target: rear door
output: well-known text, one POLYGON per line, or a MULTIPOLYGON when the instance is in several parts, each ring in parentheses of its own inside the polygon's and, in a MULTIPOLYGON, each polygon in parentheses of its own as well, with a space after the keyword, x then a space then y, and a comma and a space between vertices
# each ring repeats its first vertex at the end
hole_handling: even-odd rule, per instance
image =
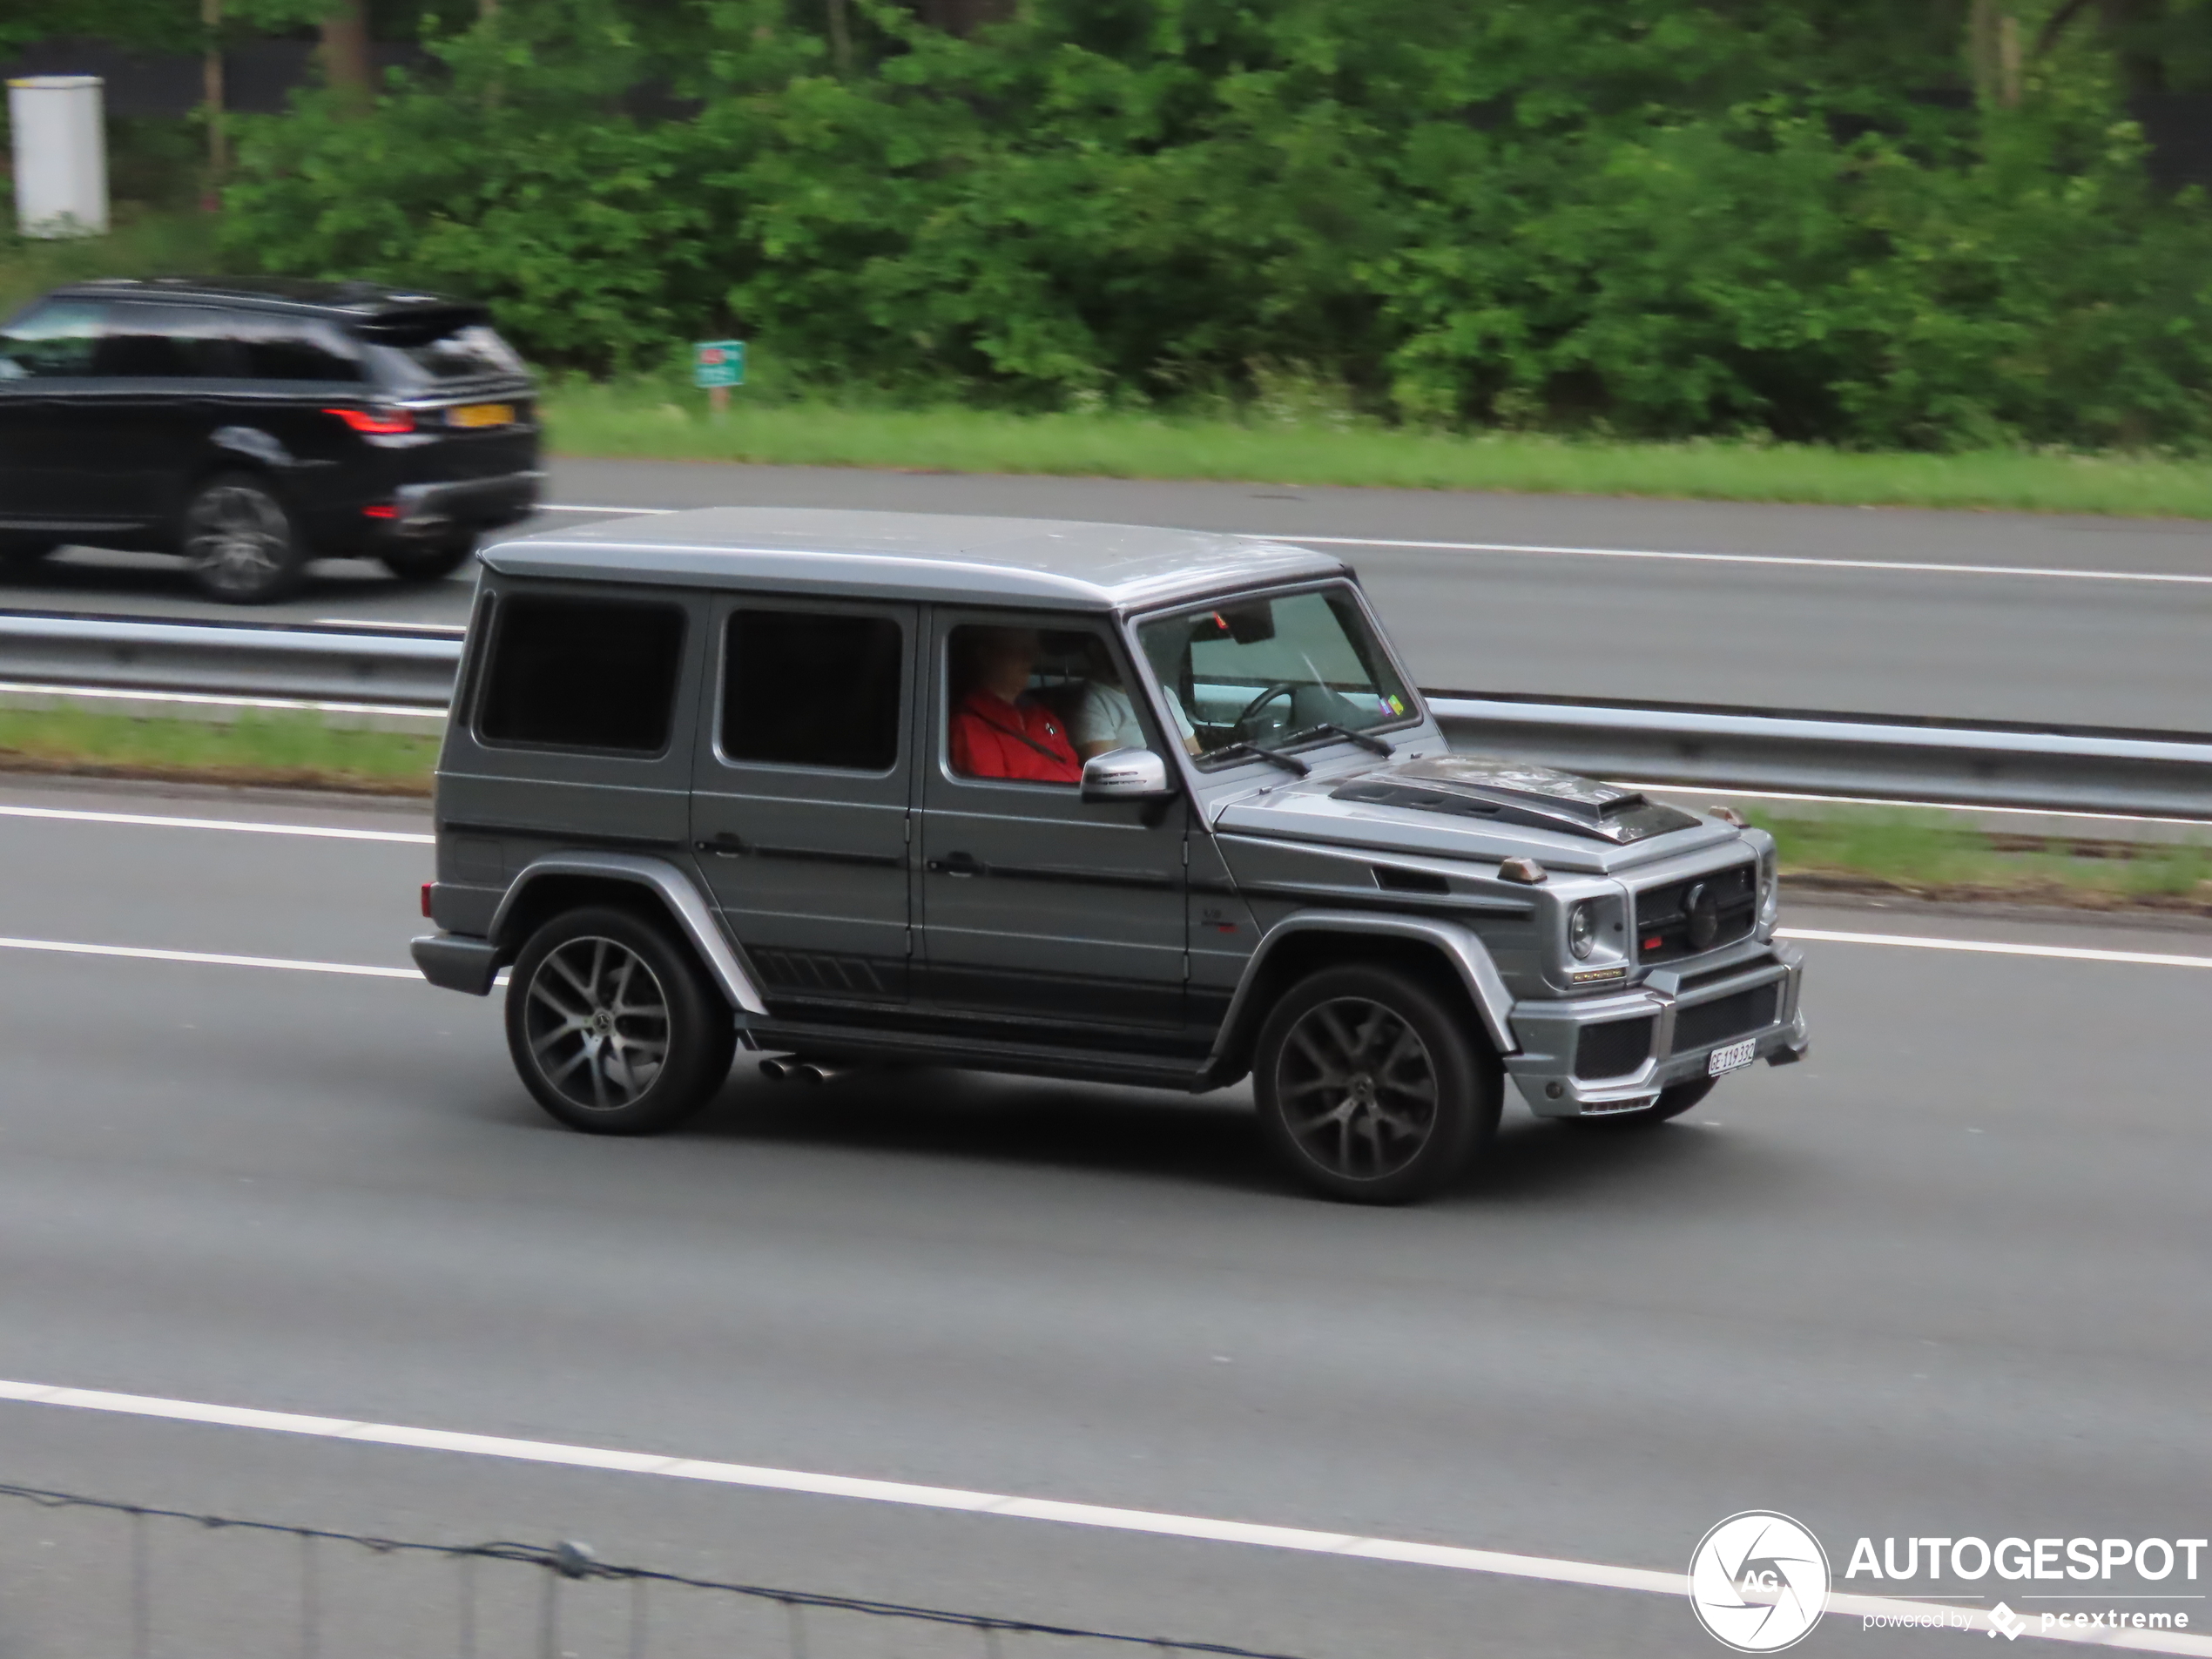
POLYGON ((831 1021, 906 1002, 910 978, 909 857, 914 667, 919 614, 914 606, 737 596, 717 601, 712 635, 718 669, 706 679, 691 805, 693 852, 728 928, 752 961, 765 995, 778 1013, 831 1021))

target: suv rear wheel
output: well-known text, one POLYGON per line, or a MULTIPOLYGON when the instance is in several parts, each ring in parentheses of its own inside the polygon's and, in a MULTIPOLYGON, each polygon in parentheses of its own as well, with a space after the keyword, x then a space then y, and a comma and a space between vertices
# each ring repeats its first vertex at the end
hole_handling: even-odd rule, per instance
POLYGON ((380 560, 395 577, 408 582, 440 580, 451 575, 473 557, 477 544, 475 534, 463 533, 426 543, 388 549, 379 554, 380 560))
POLYGON ((1486 1048, 1467 1035, 1463 1019, 1420 979, 1379 965, 1353 965, 1317 972, 1295 985, 1270 1014, 1258 1037, 1252 1069, 1263 1131, 1278 1161, 1311 1187, 1332 1197, 1372 1204, 1399 1204, 1434 1193, 1461 1174, 1486 1145, 1498 1122, 1502 1096, 1501 1069, 1486 1048))
POLYGON ((512 968, 504 1018, 510 1053, 523 1083, 550 1116, 570 1127, 594 1133, 643 1136, 669 1129, 699 1110, 726 1080, 733 1055, 735 1029, 729 1008, 688 950, 661 927, 624 909, 596 907, 569 911, 544 924, 528 940, 512 968))
POLYGON ((248 472, 218 475, 200 486, 183 511, 182 550, 194 583, 212 599, 235 604, 269 603, 289 596, 303 580, 308 555, 289 512, 266 481, 248 472))

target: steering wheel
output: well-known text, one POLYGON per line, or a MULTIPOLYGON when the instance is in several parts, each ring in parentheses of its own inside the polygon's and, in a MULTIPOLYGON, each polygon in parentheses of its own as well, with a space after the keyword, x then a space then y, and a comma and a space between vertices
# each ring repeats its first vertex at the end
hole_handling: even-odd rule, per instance
POLYGON ((1249 724, 1265 705, 1278 697, 1293 696, 1298 688, 1297 683, 1278 681, 1269 685, 1243 707, 1232 723, 1233 729, 1244 737, 1250 738, 1249 724))

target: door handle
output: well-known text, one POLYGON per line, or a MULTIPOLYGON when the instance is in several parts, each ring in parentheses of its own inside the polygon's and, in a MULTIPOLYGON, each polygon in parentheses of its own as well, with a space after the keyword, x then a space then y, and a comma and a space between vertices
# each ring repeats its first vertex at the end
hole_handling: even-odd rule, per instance
POLYGON ((698 853, 720 856, 742 856, 750 850, 741 838, 733 833, 719 832, 710 839, 698 840, 693 845, 698 853))
POLYGON ((986 866, 967 852, 953 852, 941 859, 927 860, 926 867, 930 873, 948 874, 958 877, 970 877, 985 873, 986 866))

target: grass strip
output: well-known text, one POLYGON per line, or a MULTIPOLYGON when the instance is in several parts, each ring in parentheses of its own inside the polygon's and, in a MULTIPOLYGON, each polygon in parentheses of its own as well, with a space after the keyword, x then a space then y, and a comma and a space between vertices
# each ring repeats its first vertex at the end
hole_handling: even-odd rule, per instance
POLYGON ((327 789, 386 795, 428 796, 441 738, 434 735, 329 726, 312 711, 248 712, 230 722, 144 718, 64 706, 44 710, 0 709, 0 769, 174 781, 327 789))
POLYGON ((2193 518, 2212 517, 2212 468, 2182 457, 2018 450, 1952 454, 1853 453, 1817 447, 1706 440, 1671 442, 1601 442, 1523 434, 1419 432, 1350 415, 1101 412, 1026 415, 962 407, 898 408, 774 395, 749 402, 742 388, 726 416, 711 417, 699 394, 656 380, 601 383, 570 381, 552 386, 543 401, 551 447, 563 455, 838 466, 937 472, 1022 474, 1979 509, 2193 518))
POLYGON ((1784 885, 1801 893, 1822 891, 1883 892, 1933 900, 2030 903, 2104 910, 2152 910, 2212 915, 2212 846, 2201 842, 2127 842, 2042 838, 1966 830, 1911 812, 1851 809, 1811 816, 1748 813, 1750 820, 1775 834, 1784 885))

